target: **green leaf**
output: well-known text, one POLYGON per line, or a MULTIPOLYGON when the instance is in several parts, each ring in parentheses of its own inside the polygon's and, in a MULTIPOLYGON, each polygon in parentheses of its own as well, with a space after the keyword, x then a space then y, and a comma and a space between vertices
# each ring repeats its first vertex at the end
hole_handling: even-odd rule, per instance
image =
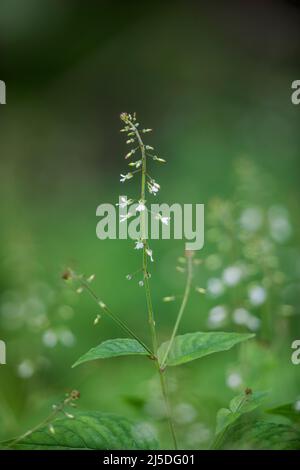
POLYGON ((266 410, 267 413, 282 416, 287 418, 290 420, 295 423, 299 423, 300 421, 300 410, 297 410, 295 406, 297 404, 293 403, 288 403, 290 404, 283 405, 270 409, 266 410))
POLYGON ((300 449, 300 432, 291 426, 275 423, 263 421, 253 421, 242 423, 243 416, 238 422, 228 428, 218 448, 222 449, 247 450, 293 450, 300 449))
POLYGON ((237 396, 232 399, 229 405, 229 409, 223 408, 219 410, 217 416, 217 420, 216 433, 217 435, 222 432, 240 418, 243 414, 248 413, 253 411, 261 405, 267 396, 268 392, 256 392, 246 393, 246 392, 237 396))
POLYGON ((55 420, 52 424, 52 433, 48 426, 44 426, 19 442, 13 444, 6 442, 6 448, 22 450, 30 449, 47 450, 57 449, 59 450, 74 449, 91 450, 95 449, 100 450, 120 450, 157 449, 158 444, 151 431, 148 426, 140 424, 135 424, 125 418, 111 414, 96 412, 78 412, 74 414, 75 418, 71 419, 66 417, 55 420))
MULTIPOLYGON (((254 337, 254 334, 245 334, 221 332, 197 332, 178 336, 176 336, 168 356, 166 363, 167 366, 175 366, 218 352, 228 350, 238 343, 254 337)), ((162 362, 169 343, 165 342, 160 347, 158 351, 158 355, 160 363, 162 362)))
POLYGON ((90 350, 82 356, 74 363, 72 367, 75 367, 85 362, 92 361, 98 359, 102 359, 120 356, 131 355, 149 355, 145 348, 142 347, 139 342, 134 339, 124 338, 119 338, 105 341, 90 350))

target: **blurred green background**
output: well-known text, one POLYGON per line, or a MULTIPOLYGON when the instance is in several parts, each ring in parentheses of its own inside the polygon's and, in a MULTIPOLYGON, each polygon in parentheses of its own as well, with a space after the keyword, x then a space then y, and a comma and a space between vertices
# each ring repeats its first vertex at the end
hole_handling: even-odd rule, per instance
MULTIPOLYGON (((80 408, 114 412, 150 423, 167 447, 169 443, 154 370, 140 358, 121 358, 71 368, 72 363, 89 348, 106 339, 123 335, 104 316, 97 326, 92 325, 98 309, 85 294, 78 295, 61 281, 61 274, 67 265, 86 275, 96 273, 94 287, 107 304, 147 339, 145 298, 136 278, 128 282, 125 276, 139 268, 140 260, 131 241, 97 240, 95 207, 104 202, 117 202, 120 193, 135 197, 139 188, 137 179, 121 187, 118 174, 126 172, 125 149, 119 118, 120 111, 137 112, 140 123, 155 130, 148 139, 169 162, 163 166, 153 164, 152 174, 161 185, 158 202, 204 203, 206 207, 205 248, 197 254, 202 263, 196 269, 194 287, 207 288, 206 294, 192 293, 181 328, 182 332, 201 330, 256 331, 257 340, 235 350, 197 361, 169 373, 170 389, 180 441, 187 448, 207 447, 213 435, 216 411, 244 387, 270 390, 269 406, 300 399, 300 368, 291 363, 291 341, 300 338, 299 305, 300 254, 299 249, 299 107, 291 104, 291 82, 299 78, 299 3, 286 1, 172 2, 91 2, 47 0, 2 0, 0 6, 0 79, 7 83, 7 105, 0 105, 0 193, 1 201, 0 262, 0 338, 7 343, 7 365, 0 367, 0 439, 20 434, 47 415, 53 404, 73 388, 81 390, 80 408)), ((160 339, 167 339, 179 302, 164 303, 164 295, 182 295, 186 276, 175 269, 184 250, 184 241, 153 241, 152 289, 160 339)))

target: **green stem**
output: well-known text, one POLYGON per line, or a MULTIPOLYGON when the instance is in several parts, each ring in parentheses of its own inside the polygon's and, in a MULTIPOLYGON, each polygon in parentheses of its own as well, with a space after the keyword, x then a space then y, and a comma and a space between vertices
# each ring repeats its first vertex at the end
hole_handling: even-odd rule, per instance
POLYGON ((44 420, 14 440, 7 447, 11 448, 21 441, 33 434, 33 433, 37 431, 42 427, 51 424, 59 413, 64 411, 64 408, 72 402, 73 400, 72 396, 69 396, 62 402, 58 405, 56 407, 44 420))
POLYGON ((83 279, 80 280, 81 284, 96 302, 101 309, 106 312, 107 315, 124 331, 136 340, 142 346, 148 351, 151 357, 154 357, 154 354, 152 350, 133 332, 130 327, 129 327, 117 316, 105 305, 93 290, 83 279))
POLYGON ((167 413, 169 426, 175 450, 179 449, 178 448, 178 445, 176 435, 175 428, 172 415, 172 411, 169 398, 166 381, 165 378, 164 373, 160 368, 158 360, 156 360, 156 362, 160 379, 160 381, 162 392, 166 407, 166 411, 167 413))
POLYGON ((180 307, 179 311, 168 345, 164 356, 161 362, 161 369, 164 369, 169 354, 179 327, 183 314, 185 310, 190 293, 193 274, 192 256, 187 256, 187 277, 184 295, 180 307))

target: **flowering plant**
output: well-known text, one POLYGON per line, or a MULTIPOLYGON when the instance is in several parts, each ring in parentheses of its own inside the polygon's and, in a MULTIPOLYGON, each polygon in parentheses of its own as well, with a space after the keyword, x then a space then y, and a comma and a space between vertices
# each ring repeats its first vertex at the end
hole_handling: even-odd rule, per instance
MULTIPOLYGON (((156 312, 152 301, 150 265, 156 258, 149 242, 146 230, 146 214, 150 211, 147 199, 148 195, 157 197, 161 185, 149 174, 149 160, 163 164, 167 161, 154 153, 154 148, 144 142, 144 136, 152 131, 148 128, 141 128, 135 114, 121 113, 123 127, 120 131, 126 134, 126 144, 132 147, 124 158, 129 161, 130 172, 121 175, 120 182, 126 183, 138 175, 140 176, 140 193, 136 199, 121 197, 117 205, 124 210, 131 204, 136 203, 126 215, 120 214, 120 223, 125 223, 129 217, 138 214, 140 227, 139 237, 135 240, 134 249, 141 253, 141 267, 134 273, 126 276, 129 281, 139 272, 138 285, 144 289, 146 302, 148 339, 144 340, 145 331, 135 331, 128 322, 114 312, 93 289, 94 275, 86 276, 69 269, 64 272, 63 279, 73 285, 78 293, 85 292, 89 294, 101 311, 113 321, 126 336, 106 340, 95 346, 77 360, 73 367, 92 361, 122 356, 143 356, 155 368, 160 388, 160 393, 164 406, 164 417, 168 422, 172 446, 176 449, 182 445, 178 440, 171 400, 169 394, 168 369, 219 352, 227 351, 236 345, 254 337, 254 332, 199 331, 178 335, 182 319, 186 310, 193 283, 195 268, 199 263, 194 251, 186 250, 185 256, 180 259, 182 265, 178 268, 186 274, 184 291, 176 317, 167 341, 160 344, 156 322, 156 312)), ((80 396, 79 392, 73 391, 60 403, 54 406, 52 413, 41 423, 18 438, 6 443, 4 447, 23 448, 43 448, 136 449, 154 449, 160 445, 152 431, 143 424, 136 424, 125 418, 110 414, 92 411, 88 412, 69 411, 68 407, 76 407, 75 402, 80 396)), ((230 403, 228 408, 222 408, 217 415, 216 437, 211 447, 215 448, 234 447, 243 434, 249 446, 259 447, 260 443, 274 441, 274 436, 281 436, 281 447, 292 448, 299 445, 300 439, 299 433, 290 426, 264 422, 246 422, 246 427, 240 421, 243 415, 252 411, 260 406, 267 393, 254 391, 247 387, 244 392, 235 397, 230 403)), ((241 275, 240 266, 229 266, 224 273, 224 281, 231 286, 238 283, 241 275)), ((210 294, 218 297, 223 286, 218 279, 211 279, 208 288, 210 294)), ((214 315, 210 315, 210 326, 214 327, 224 316, 219 306, 215 306, 214 315)), ((241 308, 235 314, 234 319, 237 324, 250 319, 241 308)), ((168 225, 171 219, 155 212, 153 216, 164 225, 168 225)), ((257 303, 261 298, 263 292, 256 289, 252 293, 252 300, 257 303)), ((194 287, 202 296, 207 291, 201 287, 194 287)), ((93 324, 98 324, 101 317, 98 313, 93 324)), ((163 299, 171 302, 175 296, 168 296, 163 299)), ((216 264, 216 259, 210 256, 210 264, 216 264)), ((280 414, 280 410, 274 409, 274 414, 280 414)), ((252 321, 250 330, 255 330, 252 321)), ((191 411, 185 408, 184 412, 191 411)))

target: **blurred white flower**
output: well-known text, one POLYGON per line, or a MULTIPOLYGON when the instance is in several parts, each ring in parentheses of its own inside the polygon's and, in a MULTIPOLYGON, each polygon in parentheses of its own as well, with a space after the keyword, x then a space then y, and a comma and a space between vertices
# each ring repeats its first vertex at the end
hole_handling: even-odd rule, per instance
POLYGON ((225 290, 223 282, 220 279, 216 278, 210 278, 208 281, 207 288, 207 292, 213 296, 213 297, 217 297, 222 295, 223 294, 225 290))
POLYGON ((282 243, 286 242, 290 238, 292 234, 292 228, 288 216, 288 212, 284 207, 280 206, 274 206, 269 209, 268 215, 270 230, 271 237, 277 242, 282 243))
POLYGON ((17 370, 18 376, 24 379, 27 379, 31 377, 34 373, 34 366, 31 360, 27 359, 25 359, 19 364, 17 370))
POLYGON ((265 302, 266 298, 266 291, 262 286, 256 285, 251 287, 250 288, 248 294, 250 302, 253 306, 259 306, 263 304, 265 302))
POLYGON ((228 286, 234 286, 238 284, 242 277, 242 270, 240 267, 236 266, 228 266, 223 272, 222 278, 223 278, 224 283, 228 286))
POLYGON ((242 385, 243 381, 241 375, 237 372, 232 372, 227 376, 226 381, 226 383, 228 387, 232 389, 236 389, 240 387, 242 385))
POLYGON ((240 223, 241 227, 247 231, 254 232, 258 230, 262 225, 263 221, 263 213, 261 209, 259 208, 254 207, 250 207, 245 209, 242 213, 240 217, 240 223))
POLYGON ((186 440, 189 446, 196 446, 200 443, 208 441, 211 437, 211 430, 204 424, 200 423, 196 422, 198 423, 193 423, 186 432, 186 440))
POLYGON ((45 331, 43 335, 42 340, 43 342, 46 347, 52 348, 56 346, 58 340, 57 335, 53 330, 49 329, 50 330, 45 331))
POLYGON ((233 322, 239 325, 244 325, 246 324, 250 314, 249 313, 246 309, 242 308, 238 308, 234 310, 233 315, 233 322))
POLYGON ((227 311, 225 307, 221 305, 212 308, 209 313, 208 321, 208 325, 213 328, 221 326, 225 321, 227 317, 227 311))
POLYGON ((67 347, 71 347, 75 344, 76 340, 76 339, 74 335, 70 330, 66 329, 65 329, 59 332, 59 340, 63 345, 67 347))
POLYGON ((181 424, 185 424, 193 422, 197 416, 197 411, 191 404, 187 403, 179 403, 174 409, 174 418, 177 423, 181 424))
POLYGON ((233 320, 235 324, 247 326, 251 331, 255 331, 259 329, 260 325, 260 319, 248 312, 246 309, 242 308, 238 308, 234 310, 233 315, 233 320))

